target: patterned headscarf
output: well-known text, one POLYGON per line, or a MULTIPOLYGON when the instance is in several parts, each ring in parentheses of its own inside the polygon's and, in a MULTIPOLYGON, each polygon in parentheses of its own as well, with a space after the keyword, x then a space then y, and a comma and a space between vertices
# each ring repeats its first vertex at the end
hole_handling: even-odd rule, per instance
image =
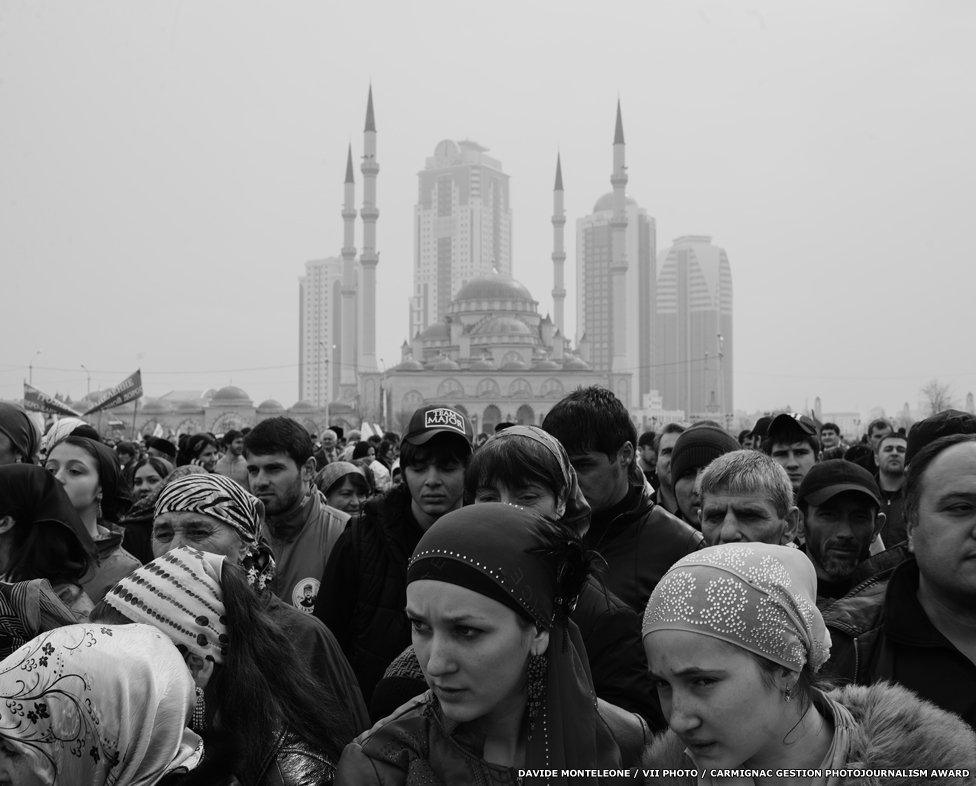
POLYGON ((272 550, 260 534, 264 512, 262 503, 233 480, 220 475, 212 474, 193 473, 171 480, 162 488, 156 500, 154 511, 154 519, 168 512, 192 512, 212 517, 235 531, 248 548, 241 561, 249 584, 262 591, 274 575, 275 565, 272 550))
POLYGON ((816 572, 808 557, 797 549, 761 543, 714 545, 690 554, 676 562, 657 585, 647 604, 642 627, 642 638, 657 630, 690 631, 722 640, 798 672, 808 663, 815 673, 829 657, 831 641, 822 616, 816 605, 816 572))
POLYGON ((27 758, 32 772, 44 784, 85 784, 89 786, 150 786, 178 768, 193 769, 202 755, 202 740, 186 727, 195 702, 195 685, 181 654, 156 628, 144 625, 104 626, 87 624, 65 626, 36 637, 0 662, 0 740, 27 758))
POLYGON ((76 428, 88 425, 86 421, 76 417, 68 416, 70 417, 62 417, 51 426, 41 441, 41 448, 46 455, 61 441, 72 433, 76 428))
POLYGON ((221 582, 221 571, 225 557, 182 546, 168 552, 139 568, 117 583, 105 597, 106 603, 134 622, 154 625, 167 635, 180 648, 216 663, 223 663, 228 640, 221 582))
POLYGON ((331 462, 322 468, 318 473, 315 480, 318 488, 323 494, 327 494, 329 490, 335 483, 349 475, 353 474, 361 476, 366 481, 366 476, 364 470, 360 467, 350 462, 340 461, 331 462))
POLYGON ((10 442, 13 449, 20 453, 24 463, 33 463, 38 450, 39 436, 34 424, 23 408, 15 404, 7 402, 0 402, 0 433, 4 434, 10 442))

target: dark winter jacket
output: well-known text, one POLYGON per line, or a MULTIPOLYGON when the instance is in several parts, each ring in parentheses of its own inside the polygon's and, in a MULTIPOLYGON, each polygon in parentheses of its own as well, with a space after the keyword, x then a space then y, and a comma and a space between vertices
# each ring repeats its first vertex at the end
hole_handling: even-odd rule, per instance
MULTIPOLYGON (((951 786, 972 785, 972 773, 976 771, 976 734, 956 716, 920 699, 914 694, 899 686, 881 683, 869 687, 849 686, 826 694, 828 699, 837 702, 848 710, 854 722, 844 769, 892 770, 904 773, 880 777, 852 775, 827 779, 827 786, 913 786, 921 782, 951 786), (934 769, 969 770, 965 775, 931 776, 934 769), (930 770, 924 779, 910 770, 930 770)), ((671 770, 693 768, 694 764, 685 752, 685 746, 673 732, 669 731, 655 739, 646 753, 641 767, 646 769, 671 770)), ((697 786, 697 777, 657 777, 647 777, 643 783, 666 786, 697 786)))
POLYGON ((411 512, 411 498, 407 486, 401 486, 366 504, 363 515, 351 521, 337 542, 324 572, 314 613, 335 635, 347 656, 359 682, 363 697, 369 701, 376 683, 381 679, 387 666, 411 642, 410 627, 405 612, 407 562, 423 532, 411 512))
MULTIPOLYGON (((591 579, 584 587, 572 617, 579 629, 587 654, 596 695, 622 709, 641 715, 653 731, 661 731, 666 727, 655 688, 648 671, 640 634, 641 618, 629 607, 610 593, 605 593, 595 580, 591 579)), ((386 717, 410 699, 427 691, 427 684, 413 651, 411 646, 391 663, 374 691, 370 706, 370 714, 374 721, 386 717)))
POLYGON ((958 715, 976 729, 976 666, 953 646, 932 624, 917 601, 918 569, 915 559, 910 559, 892 571, 880 574, 863 583, 824 611, 824 618, 832 639, 831 656, 824 666, 824 673, 860 684, 869 684, 881 680, 896 682, 915 692, 924 699, 958 715))
POLYGON ((624 499, 610 510, 593 513, 590 528, 583 538, 589 547, 597 550, 608 563, 609 569, 604 578, 608 589, 641 616, 652 591, 668 569, 680 558, 704 546, 702 534, 652 502, 650 488, 642 480, 633 483, 624 499))
MULTIPOLYGON (((430 695, 426 694, 412 700, 346 747, 341 756, 336 776, 336 783, 360 786, 446 786, 483 784, 506 786, 520 783, 516 770, 485 762, 482 757, 484 739, 471 731, 465 724, 458 725, 448 722, 430 701, 430 695)), ((622 767, 636 767, 642 750, 650 738, 646 725, 637 716, 600 700, 599 707, 600 715, 619 749, 622 767)), ((602 762, 592 762, 592 767, 599 767, 602 762)))

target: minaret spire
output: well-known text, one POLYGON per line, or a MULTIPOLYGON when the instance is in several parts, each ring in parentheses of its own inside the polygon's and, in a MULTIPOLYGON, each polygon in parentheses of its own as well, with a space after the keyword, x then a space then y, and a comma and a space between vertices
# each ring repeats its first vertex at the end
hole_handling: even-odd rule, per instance
POLYGON ((376 181, 379 168, 376 155, 376 130, 373 106, 372 87, 370 83, 368 94, 364 137, 363 160, 361 166, 363 177, 363 204, 360 213, 363 224, 363 244, 360 262, 362 277, 361 318, 361 347, 359 355, 359 367, 366 371, 375 371, 377 367, 376 356, 376 269, 379 259, 375 249, 376 241, 376 224, 379 212, 376 206, 376 181))
MULTIPOLYGON (((342 215, 344 226, 344 238, 341 253, 342 260, 341 301, 341 334, 339 338, 339 353, 337 358, 333 352, 332 362, 333 366, 338 362, 339 371, 340 393, 342 400, 348 400, 354 397, 357 388, 355 359, 356 355, 357 313, 357 288, 355 234, 355 220, 357 216, 355 205, 355 186, 352 165, 351 142, 348 147, 342 215)), ((330 378, 335 380, 335 373, 330 368, 330 378)), ((330 393, 334 394, 330 384, 330 393)))
POLYGON ((554 308, 554 323, 560 334, 565 335, 564 306, 566 292, 564 284, 564 264, 566 257, 564 249, 564 226, 566 222, 564 207, 564 193, 561 168, 561 157, 558 152, 553 197, 553 214, 551 219, 553 226, 553 252, 551 257, 553 262, 554 284, 552 292, 554 308))
POLYGON ((626 231, 628 223, 626 208, 626 185, 629 179, 626 173, 624 136, 620 101, 618 97, 613 148, 613 170, 610 180, 613 190, 613 211, 610 223, 612 244, 610 268, 611 280, 611 306, 609 310, 612 327, 612 371, 623 372, 628 369, 628 341, 635 338, 628 337, 626 308, 627 302, 626 276, 628 268, 626 253, 626 231))

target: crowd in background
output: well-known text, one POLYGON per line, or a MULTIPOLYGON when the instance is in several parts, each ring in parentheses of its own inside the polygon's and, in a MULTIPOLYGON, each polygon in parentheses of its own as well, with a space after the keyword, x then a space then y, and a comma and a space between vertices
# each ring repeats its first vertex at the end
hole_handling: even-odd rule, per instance
MULTIPOLYGON (((610 391, 596 387, 576 390, 552 407, 540 427, 508 423, 476 436, 463 410, 438 404, 418 408, 403 432, 368 437, 335 426, 316 436, 288 417, 271 418, 245 430, 111 442, 79 418, 60 418, 42 435, 19 405, 0 405, 0 783, 428 784, 616 782, 610 769, 699 770, 699 775, 641 776, 647 783, 796 783, 778 776, 731 780, 712 773, 725 769, 956 769, 936 782, 973 783, 976 757, 976 416, 949 409, 900 431, 878 418, 861 438, 797 413, 774 413, 735 436, 714 420, 638 433, 625 408, 610 391), (560 769, 586 771, 570 780, 560 769)), ((912 783, 894 775, 865 780, 854 774, 804 777, 809 784, 912 783)))

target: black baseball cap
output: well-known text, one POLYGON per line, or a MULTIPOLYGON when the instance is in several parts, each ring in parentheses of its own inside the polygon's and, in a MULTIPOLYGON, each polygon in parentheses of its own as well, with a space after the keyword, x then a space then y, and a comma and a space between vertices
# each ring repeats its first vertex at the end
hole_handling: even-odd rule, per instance
POLYGON ((756 437, 765 438, 770 424, 772 421, 772 417, 768 416, 764 416, 759 418, 750 433, 751 437, 756 437))
POLYGON ((430 405, 417 409, 410 420, 403 442, 419 446, 425 444, 437 434, 445 433, 452 434, 462 437, 470 445, 474 437, 473 428, 468 417, 455 408, 443 405, 430 405))
POLYGON ((783 413, 774 417, 767 428, 766 437, 772 439, 781 436, 795 437, 795 441, 803 440, 809 437, 817 437, 819 432, 816 423, 808 416, 795 413, 783 413))
POLYGON ((949 409, 915 423, 908 432, 905 459, 906 465, 924 447, 939 438, 946 436, 958 434, 971 434, 976 433, 976 416, 959 410, 949 409))
POLYGON ((858 492, 870 498, 874 505, 881 507, 880 490, 872 474, 865 468, 844 459, 834 459, 815 464, 804 477, 797 492, 797 504, 803 502, 809 505, 819 506, 841 492, 858 492))

